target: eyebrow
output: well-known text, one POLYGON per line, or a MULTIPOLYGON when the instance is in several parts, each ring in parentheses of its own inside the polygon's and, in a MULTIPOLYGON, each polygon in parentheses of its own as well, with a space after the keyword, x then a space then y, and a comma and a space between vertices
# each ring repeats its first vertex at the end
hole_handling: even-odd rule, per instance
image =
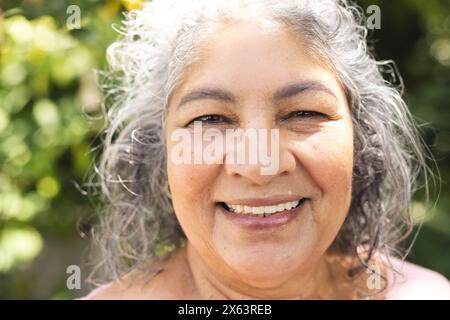
MULTIPOLYGON (((275 103, 290 98, 308 91, 319 91, 327 93, 337 98, 333 91, 319 81, 307 81, 303 82, 290 84, 277 90, 272 97, 272 101, 275 103)), ((191 91, 182 97, 177 107, 178 108, 187 103, 192 101, 199 100, 209 99, 232 103, 237 103, 237 98, 229 91, 217 88, 199 88, 191 91)))

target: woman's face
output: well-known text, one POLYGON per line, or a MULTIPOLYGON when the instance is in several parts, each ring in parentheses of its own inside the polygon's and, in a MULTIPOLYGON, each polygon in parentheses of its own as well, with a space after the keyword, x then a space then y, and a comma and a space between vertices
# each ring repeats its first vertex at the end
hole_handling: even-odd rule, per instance
MULTIPOLYGON (((181 84, 174 93, 170 102, 166 126, 169 183, 176 215, 192 247, 205 265, 221 276, 238 279, 256 287, 271 287, 287 280, 297 273, 303 273, 314 268, 336 236, 346 216, 350 205, 353 156, 353 135, 351 117, 344 93, 334 74, 309 52, 307 46, 284 28, 264 29, 256 25, 236 24, 220 31, 202 48, 200 60, 186 70, 181 84), (222 163, 211 163, 187 161, 181 162, 173 160, 173 151, 180 146, 180 140, 173 139, 173 133, 183 129, 194 138, 194 120, 201 122, 203 130, 212 129, 225 135, 226 130, 268 129, 268 137, 259 139, 270 148, 275 145, 278 159, 277 169, 269 174, 262 172, 263 163, 230 161, 231 155, 239 147, 227 145, 223 152, 222 163), (272 138, 270 132, 279 132, 279 144, 272 138), (289 210, 282 204, 290 202, 298 207, 289 210), (260 213, 275 211, 279 212, 266 217, 260 213), (232 211, 232 205, 237 211, 244 210, 243 215, 232 211), (201 94, 186 95, 199 90, 201 94)), ((250 141, 243 147, 248 155, 252 147, 262 142, 250 141)), ((189 156, 192 151, 184 149, 182 153, 189 156)), ((203 147, 211 143, 204 139, 203 147)))

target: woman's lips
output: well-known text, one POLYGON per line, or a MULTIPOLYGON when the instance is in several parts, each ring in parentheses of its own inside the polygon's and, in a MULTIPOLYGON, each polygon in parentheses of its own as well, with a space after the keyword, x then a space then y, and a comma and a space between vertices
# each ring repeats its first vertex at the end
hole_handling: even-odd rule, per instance
MULTIPOLYGON (((226 205, 218 205, 219 212, 225 216, 230 221, 244 228, 256 230, 261 229, 266 230, 264 229, 276 228, 289 223, 293 220, 303 211, 308 199, 306 198, 293 198, 299 200, 300 200, 296 207, 278 212, 268 214, 240 213, 233 212, 228 209, 226 205)), ((252 199, 252 201, 246 201, 235 202, 233 203, 248 204, 246 205, 254 204, 252 205, 259 204, 260 205, 264 203, 265 206, 275 206, 280 204, 294 201, 292 197, 286 197, 282 199, 280 198, 274 201, 274 198, 266 199, 252 199)))

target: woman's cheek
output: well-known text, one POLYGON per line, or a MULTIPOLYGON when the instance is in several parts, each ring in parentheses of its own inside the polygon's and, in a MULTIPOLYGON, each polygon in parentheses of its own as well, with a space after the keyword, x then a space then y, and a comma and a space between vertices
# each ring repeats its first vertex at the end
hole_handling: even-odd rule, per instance
POLYGON ((168 160, 167 169, 170 188, 172 194, 172 198, 176 210, 179 209, 181 214, 188 211, 195 212, 200 212, 206 210, 214 205, 211 193, 217 176, 220 171, 220 165, 213 164, 211 165, 205 164, 181 163, 175 163, 169 159, 168 160))
POLYGON ((350 130, 333 131, 331 130, 315 134, 296 144, 295 152, 298 160, 301 166, 300 170, 305 170, 315 184, 315 187, 320 193, 315 200, 314 206, 316 210, 317 219, 327 219, 330 212, 333 212, 343 218, 347 213, 350 204, 353 163, 353 139, 350 130))
POLYGON ((206 192, 210 190, 220 166, 213 164, 204 163, 203 149, 197 149, 196 146, 198 143, 191 134, 190 136, 189 143, 183 145, 183 141, 169 141, 167 152, 168 159, 167 162, 167 169, 169 182, 172 193, 175 192, 187 200, 194 197, 198 202, 199 196, 204 196, 206 192))
POLYGON ((169 163, 168 168, 169 177, 169 182, 172 192, 176 192, 178 194, 183 195, 183 198, 194 198, 198 200, 199 196, 204 194, 209 191, 212 184, 213 184, 217 169, 217 166, 200 164, 196 165, 192 164, 177 164, 169 163))

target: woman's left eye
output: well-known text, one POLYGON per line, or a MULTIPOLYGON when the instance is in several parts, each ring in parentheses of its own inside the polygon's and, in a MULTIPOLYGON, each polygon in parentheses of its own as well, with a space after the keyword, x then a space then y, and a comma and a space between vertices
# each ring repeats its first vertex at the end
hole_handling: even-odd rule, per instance
POLYGON ((315 118, 324 118, 328 117, 324 114, 319 112, 313 111, 295 111, 290 113, 284 118, 287 118, 288 119, 293 117, 296 118, 310 119, 315 118))

